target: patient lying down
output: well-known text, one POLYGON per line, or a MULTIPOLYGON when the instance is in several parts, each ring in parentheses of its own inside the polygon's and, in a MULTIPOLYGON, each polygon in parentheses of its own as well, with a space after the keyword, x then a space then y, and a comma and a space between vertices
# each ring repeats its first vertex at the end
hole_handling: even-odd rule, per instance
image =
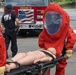
POLYGON ((10 72, 11 69, 15 69, 19 67, 21 65, 29 65, 34 63, 34 64, 38 62, 45 62, 50 61, 54 58, 57 58, 55 56, 56 52, 55 48, 49 48, 48 50, 44 50, 40 49, 41 50, 32 51, 25 53, 19 53, 13 57, 10 61, 12 63, 6 64, 6 72, 10 72), (45 52, 49 53, 49 55, 45 53, 45 52), (50 57, 50 55, 51 55, 51 56, 50 57), (14 62, 16 63, 13 63, 14 62))

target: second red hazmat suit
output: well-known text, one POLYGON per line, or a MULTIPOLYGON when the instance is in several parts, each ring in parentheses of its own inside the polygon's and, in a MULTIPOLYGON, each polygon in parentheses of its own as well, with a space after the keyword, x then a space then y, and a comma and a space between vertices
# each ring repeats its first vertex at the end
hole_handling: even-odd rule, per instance
MULTIPOLYGON (((43 19, 44 27, 42 32, 40 33, 38 43, 39 43, 39 47, 47 50, 48 49, 52 47, 54 47, 56 50, 56 57, 60 57, 61 56, 65 41, 66 41, 66 51, 68 58, 71 57, 72 53, 72 49, 74 45, 75 41, 74 36, 75 36, 73 31, 72 28, 71 29, 69 22, 70 24, 70 20, 68 15, 58 4, 52 3, 53 4, 49 4, 45 10, 44 12, 43 19), (69 51, 70 53, 68 56, 69 51)), ((56 69, 56 74, 54 75, 65 75, 65 70, 64 70, 66 66, 67 62, 66 63, 66 59, 59 61, 58 67, 56 69)), ((48 75, 50 75, 50 71, 49 70, 48 75)))
POLYGON ((5 66, 6 62, 6 49, 4 37, 3 38, 1 27, 0 30, 0 75, 4 75, 5 66))

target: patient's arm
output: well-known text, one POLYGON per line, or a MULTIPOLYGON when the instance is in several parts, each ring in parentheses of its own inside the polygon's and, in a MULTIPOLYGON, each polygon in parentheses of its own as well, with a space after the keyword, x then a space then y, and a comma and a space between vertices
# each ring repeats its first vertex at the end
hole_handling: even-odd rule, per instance
POLYGON ((47 56, 48 57, 44 57, 40 59, 36 59, 34 62, 34 63, 43 62, 51 61, 53 59, 51 57, 47 56))

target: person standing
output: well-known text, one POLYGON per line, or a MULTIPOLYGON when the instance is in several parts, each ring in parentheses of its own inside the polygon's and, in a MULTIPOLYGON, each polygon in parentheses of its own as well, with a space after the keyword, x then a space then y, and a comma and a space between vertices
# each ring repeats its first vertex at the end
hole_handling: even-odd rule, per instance
MULTIPOLYGON (((11 45, 12 57, 16 55, 18 50, 17 43, 17 34, 16 34, 19 30, 20 24, 18 19, 15 13, 13 11, 12 13, 13 6, 10 4, 8 4, 5 9, 6 11, 5 15, 4 13, 1 20, 2 29, 3 27, 5 29, 4 34, 4 36, 6 44, 6 50, 8 50, 9 44, 11 40, 11 45), (15 29, 16 28, 15 22, 17 24, 18 28, 17 32, 15 29)), ((8 51, 7 53, 7 59, 8 57, 8 51)))

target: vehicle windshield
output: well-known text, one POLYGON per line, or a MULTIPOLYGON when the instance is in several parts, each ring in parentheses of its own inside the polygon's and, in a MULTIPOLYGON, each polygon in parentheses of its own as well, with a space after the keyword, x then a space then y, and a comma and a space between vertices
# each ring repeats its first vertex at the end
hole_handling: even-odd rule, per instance
POLYGON ((49 0, 5 0, 4 4, 5 2, 5 6, 9 4, 12 4, 14 6, 47 6, 49 2, 49 0))

